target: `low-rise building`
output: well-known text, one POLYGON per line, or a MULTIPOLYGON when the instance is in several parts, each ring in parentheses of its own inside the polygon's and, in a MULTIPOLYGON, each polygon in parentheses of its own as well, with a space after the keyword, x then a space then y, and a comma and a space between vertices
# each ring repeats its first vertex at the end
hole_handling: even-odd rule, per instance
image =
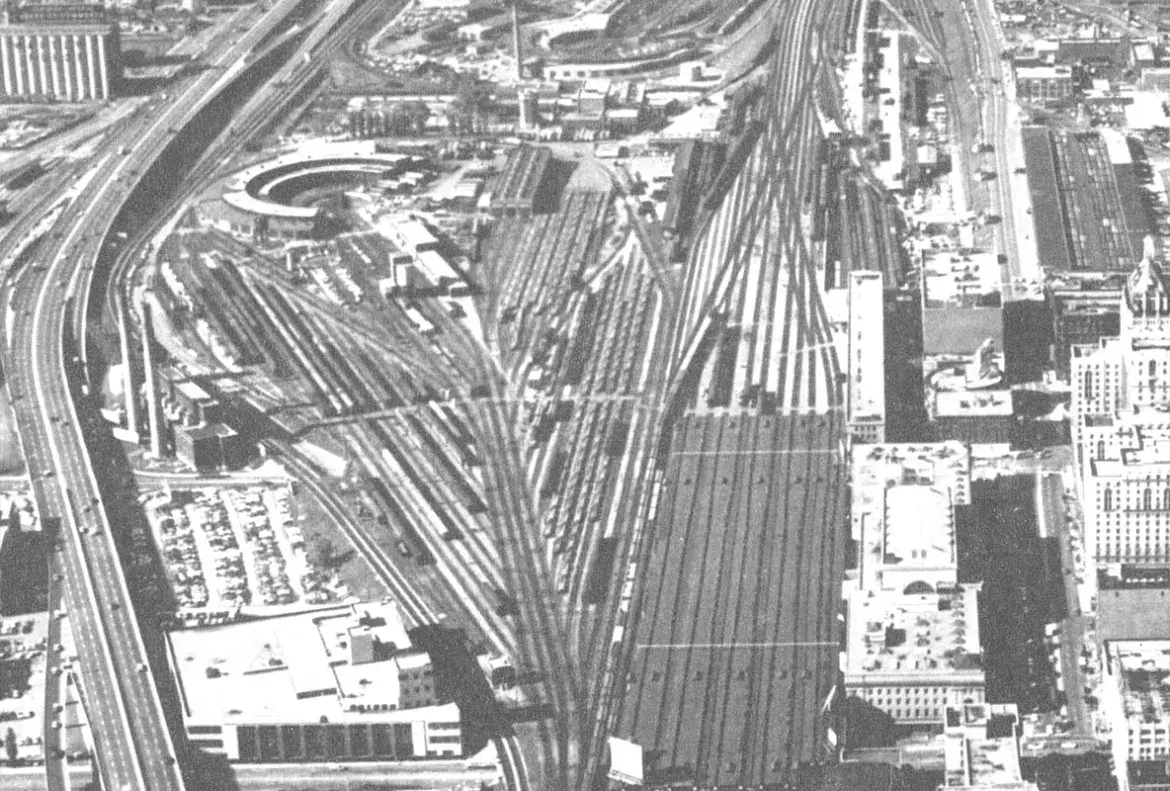
POLYGON ((1170 640, 1170 567, 1138 567, 1119 565, 1108 566, 1099 571, 1097 578, 1097 638, 1103 642, 1123 640, 1170 640), (1165 617, 1150 617, 1160 613, 1165 617))
POLYGON ((944 714, 944 728, 942 736, 944 755, 944 780, 938 789, 956 789, 964 791, 1035 791, 1037 787, 1034 783, 1023 780, 1019 757, 1018 731, 1019 716, 1016 704, 975 704, 947 708, 944 714))
POLYGON ((855 442, 885 442, 885 378, 884 297, 882 276, 880 272, 851 272, 849 284, 849 305, 848 414, 849 433, 855 442))
MULTIPOLYGON (((1106 678, 1103 687, 1102 703, 1112 725, 1113 737, 1113 756, 1120 773, 1129 780, 1137 770, 1147 769, 1152 765, 1161 765, 1165 776, 1165 763, 1170 760, 1170 640, 1147 640, 1143 641, 1115 641, 1106 645, 1106 678)), ((1131 783, 1132 787, 1145 787, 1146 783, 1131 783)))
POLYGON ((970 502, 970 460, 967 448, 957 442, 919 445, 887 444, 868 446, 854 455, 852 533, 858 552, 856 569, 847 573, 845 585, 847 636, 844 682, 847 695, 859 698, 892 717, 898 724, 925 725, 939 722, 946 708, 984 702, 985 680, 981 664, 978 605, 979 585, 959 585, 954 509, 970 502))
POLYGON ((168 632, 169 655, 180 696, 185 731, 192 746, 223 755, 232 761, 263 762, 343 761, 375 758, 394 759, 458 757, 464 751, 459 705, 445 701, 435 685, 431 656, 413 646, 395 603, 355 604, 260 620, 168 632))
POLYGON ((1073 72, 1070 66, 1037 66, 1016 68, 1017 95, 1020 99, 1050 105, 1064 104, 1071 100, 1074 90, 1073 72))
POLYGON ((245 452, 243 442, 239 434, 231 427, 222 423, 213 423, 191 426, 180 424, 174 426, 174 444, 176 457, 193 469, 203 471, 236 469, 243 464, 245 452))

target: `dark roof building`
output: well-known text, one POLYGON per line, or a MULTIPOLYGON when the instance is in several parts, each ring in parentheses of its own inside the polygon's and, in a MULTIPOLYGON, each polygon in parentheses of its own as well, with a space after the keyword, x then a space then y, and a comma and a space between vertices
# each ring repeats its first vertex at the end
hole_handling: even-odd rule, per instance
POLYGON ((493 192, 490 205, 493 211, 506 215, 531 216, 543 201, 543 191, 549 181, 547 177, 551 163, 551 153, 548 148, 522 145, 510 153, 493 192))
POLYGON ((1023 137, 1029 187, 1033 203, 1033 216, 1041 267, 1049 274, 1069 272, 1130 272, 1136 262, 1142 237, 1149 232, 1149 224, 1130 159, 1126 140, 1117 133, 1090 131, 1057 131, 1042 127, 1024 127, 1023 137))
POLYGON ((1098 611, 1097 620, 1099 637, 1102 641, 1123 640, 1170 640, 1170 568, 1122 566, 1111 571, 1101 571, 1098 575, 1098 611))

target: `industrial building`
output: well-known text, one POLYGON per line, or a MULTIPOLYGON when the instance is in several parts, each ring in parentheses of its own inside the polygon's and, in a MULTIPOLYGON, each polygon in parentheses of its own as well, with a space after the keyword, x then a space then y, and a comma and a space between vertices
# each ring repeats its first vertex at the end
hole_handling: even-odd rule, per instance
POLYGON ((220 423, 193 426, 177 425, 173 427, 175 456, 189 467, 199 471, 206 471, 238 469, 244 462, 245 451, 242 440, 237 432, 229 426, 220 423))
POLYGON ((5 11, 0 31, 0 71, 3 75, 3 98, 79 102, 108 100, 115 91, 121 76, 120 44, 117 26, 109 21, 101 5, 73 3, 53 4, 25 5, 5 11))
POLYGON ((379 288, 384 295, 407 296, 430 294, 459 297, 470 295, 470 287, 463 275, 438 249, 440 241, 422 221, 414 217, 384 217, 377 225, 379 231, 392 241, 401 252, 392 256, 390 262, 391 270, 390 277, 379 282, 379 288))
POLYGON ((1132 270, 1140 253, 1144 236, 1149 233, 1149 220, 1143 208, 1143 199, 1133 173, 1133 164, 1126 139, 1116 130, 1069 131, 1025 126, 1022 131, 1029 189, 1032 197, 1033 217, 1041 268, 1056 275, 1067 272, 1126 273, 1132 270), (1084 189, 1086 184, 1096 184, 1096 189, 1084 189))
POLYGON ((848 409, 849 432, 854 442, 869 442, 880 443, 885 441, 885 383, 884 308, 883 280, 880 272, 850 272, 849 295, 848 409))
POLYGON ((1068 66, 1033 66, 1016 68, 1015 72, 1017 84, 1017 94, 1021 100, 1039 103, 1050 106, 1060 106, 1070 102, 1074 92, 1074 83, 1072 69, 1068 66))
POLYGON ((894 30, 882 30, 876 32, 877 39, 875 51, 880 53, 877 74, 877 89, 883 100, 877 105, 878 127, 878 162, 874 173, 890 190, 897 191, 905 188, 905 164, 907 160, 906 142, 902 127, 903 72, 910 50, 907 44, 909 40, 902 32, 894 30))
POLYGON ((464 750, 459 705, 444 701, 436 688, 431 656, 413 646, 395 603, 383 602, 354 604, 278 617, 168 632, 168 654, 180 697, 185 731, 192 746, 238 761, 251 762, 345 761, 376 758, 393 759, 459 757, 464 750))
POLYGON ((489 205, 493 212, 507 216, 529 217, 542 207, 542 200, 552 159, 550 150, 546 148, 521 145, 511 152, 491 194, 489 205))
POLYGON ((298 194, 324 186, 354 184, 376 187, 379 182, 400 173, 412 159, 408 156, 376 152, 373 142, 328 144, 286 155, 252 166, 225 179, 220 199, 205 201, 198 206, 198 214, 203 222, 235 234, 262 239, 292 240, 318 238, 327 232, 328 214, 319 206, 297 205, 294 199, 298 194))
POLYGON ((954 508, 970 503, 970 460, 967 448, 956 442, 921 445, 886 444, 869 446, 853 456, 852 537, 857 547, 857 568, 847 572, 844 588, 847 630, 844 682, 846 695, 861 699, 904 725, 927 725, 939 722, 947 708, 984 702, 985 688, 979 633, 979 585, 959 584, 954 508))

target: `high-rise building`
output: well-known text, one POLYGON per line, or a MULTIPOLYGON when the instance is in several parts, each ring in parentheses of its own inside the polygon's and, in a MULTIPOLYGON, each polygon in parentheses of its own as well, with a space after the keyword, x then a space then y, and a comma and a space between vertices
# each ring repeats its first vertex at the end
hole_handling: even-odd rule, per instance
POLYGON ((110 97, 120 77, 121 61, 117 26, 108 21, 101 6, 89 4, 54 3, 31 5, 6 9, 0 31, 0 73, 3 77, 3 99, 54 99, 60 101, 101 101, 110 97))
POLYGON ((1120 301, 1119 336, 1102 340, 1096 347, 1073 346, 1070 371, 1073 441, 1083 485, 1086 551, 1096 563, 1163 563, 1170 560, 1170 284, 1147 243, 1146 255, 1126 281, 1120 301))

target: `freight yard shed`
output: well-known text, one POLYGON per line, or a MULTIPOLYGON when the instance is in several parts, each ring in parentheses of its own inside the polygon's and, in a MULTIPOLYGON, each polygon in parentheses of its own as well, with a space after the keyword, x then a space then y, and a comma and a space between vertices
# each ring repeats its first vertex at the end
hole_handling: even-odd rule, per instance
POLYGON ((489 200, 492 212, 506 216, 528 217, 542 209, 547 210, 551 202, 547 193, 552 181, 548 177, 552 162, 551 151, 547 148, 522 145, 511 152, 489 200))

